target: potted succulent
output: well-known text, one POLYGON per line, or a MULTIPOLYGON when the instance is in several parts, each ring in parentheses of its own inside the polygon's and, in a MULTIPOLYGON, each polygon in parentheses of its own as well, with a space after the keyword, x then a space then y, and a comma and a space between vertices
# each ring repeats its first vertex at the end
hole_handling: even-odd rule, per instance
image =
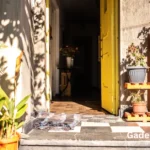
MULTIPOLYGON (((10 62, 15 64, 14 75, 14 96, 13 98, 9 98, 9 97, 6 93, 1 87, 1 84, 0 87, 0 150, 17 150, 18 148, 18 142, 20 138, 20 136, 17 132, 17 129, 21 127, 22 126, 24 122, 21 121, 21 117, 25 114, 27 107, 27 100, 29 99, 30 95, 29 95, 24 98, 18 103, 16 101, 16 94, 17 80, 19 76, 20 69, 21 63, 21 59, 23 54, 24 53, 20 51, 20 55, 15 59, 15 62, 10 62)), ((6 47, 6 51, 8 51, 7 46, 1 45, 0 44, 0 49, 4 49, 0 51, 3 53, 4 53, 6 47)), ((3 71, 5 71, 5 69, 1 67, 0 70, 1 70, 0 77, 3 75, 3 71)), ((9 62, 7 68, 11 68, 13 70, 9 64, 10 64, 9 62)), ((13 59, 9 61, 14 61, 14 59, 13 59)), ((4 80, 3 82, 5 82, 4 80)))
POLYGON ((146 62, 146 58, 147 50, 145 49, 140 48, 139 46, 135 46, 133 42, 128 48, 127 50, 126 61, 127 67, 126 67, 129 77, 129 82, 136 83, 143 83, 145 79, 146 73, 146 71, 148 67, 146 62))
POLYGON ((68 45, 62 48, 60 48, 60 52, 64 57, 65 55, 66 59, 67 67, 70 68, 73 66, 74 60, 75 55, 78 50, 78 47, 68 46, 68 45))
POLYGON ((143 114, 147 112, 147 105, 145 101, 144 102, 143 94, 145 93, 141 92, 141 90, 136 91, 138 92, 132 92, 131 95, 132 102, 133 112, 136 114, 143 114))

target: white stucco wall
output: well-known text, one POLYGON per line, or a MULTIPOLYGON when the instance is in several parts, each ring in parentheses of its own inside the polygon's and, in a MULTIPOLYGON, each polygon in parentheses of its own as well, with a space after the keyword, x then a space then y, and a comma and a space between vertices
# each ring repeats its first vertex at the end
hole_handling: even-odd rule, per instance
MULTIPOLYGON (((141 42, 147 44, 147 39, 141 40, 142 37, 138 38, 139 32, 140 34, 143 30, 144 32, 143 28, 149 28, 150 26, 150 4, 149 0, 120 0, 120 64, 122 64, 122 61, 125 57, 126 59, 126 50, 131 43, 135 43, 135 45, 140 45, 141 42)), ((124 84, 127 79, 127 76, 125 68, 121 65, 120 71, 121 83, 120 87, 121 93, 120 97, 121 105, 121 111, 123 112, 124 109, 127 108, 130 103, 129 97, 128 97, 124 95, 128 95, 128 91, 124 89, 124 84)))
MULTIPOLYGON (((0 28, 0 41, 5 43, 6 44, 11 47, 12 46, 20 49, 24 51, 24 54, 20 72, 20 77, 18 83, 19 83, 17 89, 17 102, 25 96, 32 93, 31 86, 31 68, 32 70, 30 58, 33 45, 31 36, 31 32, 30 9, 30 4, 28 0, 23 1, 17 0, 9 0, 7 1, 3 0, 1 1, 0 10, 0 21, 1 19, 0 28)), ((31 114, 33 109, 32 108, 32 101, 30 98, 29 103, 28 111, 29 117, 31 114)))
MULTIPOLYGON (((11 47, 11 46, 16 47, 20 49, 24 52, 23 60, 21 65, 20 76, 18 83, 19 83, 17 89, 17 97, 18 101, 25 96, 29 94, 33 95, 32 96, 28 102, 29 106, 27 111, 29 119, 32 114, 34 115, 33 106, 37 110, 41 110, 45 109, 45 54, 45 27, 44 20, 45 21, 42 15, 38 18, 43 20, 42 24, 41 29, 38 28, 41 34, 37 34, 38 38, 36 41, 34 37, 35 33, 33 33, 34 26, 32 20, 33 22, 33 9, 31 6, 31 0, 1 0, 0 9, 0 42, 3 42, 11 47)), ((43 15, 44 15, 45 5, 45 1, 43 0, 42 1, 41 7, 43 11, 43 15)))

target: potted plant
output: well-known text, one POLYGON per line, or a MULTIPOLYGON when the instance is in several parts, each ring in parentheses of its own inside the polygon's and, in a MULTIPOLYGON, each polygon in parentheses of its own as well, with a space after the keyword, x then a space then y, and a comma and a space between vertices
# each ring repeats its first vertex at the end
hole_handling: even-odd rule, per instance
MULTIPOLYGON (((20 55, 15 59, 10 60, 10 61, 15 60, 15 62, 11 62, 11 63, 15 63, 14 69, 13 69, 10 67, 13 67, 8 65, 10 64, 9 62, 7 67, 6 65, 4 70, 1 65, 0 71, 1 69, 0 78, 3 74, 3 72, 7 69, 5 68, 10 68, 13 70, 14 70, 14 75, 13 80, 14 78, 14 85, 13 83, 14 89, 14 96, 13 98, 9 98, 9 97, 6 93, 1 87, 1 84, 0 87, 0 150, 17 150, 18 148, 18 142, 20 138, 20 136, 17 132, 17 129, 21 127, 22 126, 24 122, 22 120, 21 122, 21 117, 25 114, 27 107, 27 100, 29 99, 30 95, 29 95, 24 98, 17 104, 16 99, 16 88, 18 83, 17 82, 19 75, 21 63, 21 60, 23 53, 24 52, 20 51, 20 55)), ((6 51, 8 51, 7 46, 1 44, 0 47, 1 51, 4 53, 6 47, 6 51)), ((5 82, 4 80, 3 82, 5 82)))
POLYGON ((64 57, 65 55, 66 59, 67 67, 70 68, 73 66, 74 60, 75 55, 78 50, 78 47, 68 46, 68 45, 62 48, 60 48, 60 52, 64 57))
POLYGON ((126 67, 129 77, 129 82, 134 83, 143 83, 145 79, 146 73, 146 71, 148 67, 146 62, 146 58, 147 50, 145 49, 140 48, 139 46, 135 46, 133 42, 128 48, 127 50, 126 61, 127 67, 126 67))
POLYGON ((17 129, 21 127, 22 126, 24 122, 23 122, 20 120, 19 119, 23 116, 26 111, 27 105, 27 101, 30 96, 25 96, 27 97, 23 98, 16 106, 15 99, 10 99, 3 90, 4 89, 0 88, 0 149, 3 150, 17 150, 18 148, 18 142, 20 138, 19 134, 17 133, 17 129))
POLYGON ((132 105, 134 114, 145 114, 147 111, 147 105, 145 101, 144 102, 143 94, 145 93, 141 92, 141 90, 136 91, 138 92, 132 92, 131 95, 132 105))

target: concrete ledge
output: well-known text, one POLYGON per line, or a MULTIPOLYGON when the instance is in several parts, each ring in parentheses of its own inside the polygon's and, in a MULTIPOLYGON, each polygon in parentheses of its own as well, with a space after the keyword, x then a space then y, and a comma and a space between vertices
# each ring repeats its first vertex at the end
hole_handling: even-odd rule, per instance
POLYGON ((84 146, 97 147, 108 147, 106 146, 111 147, 150 147, 150 141, 117 141, 119 140, 115 141, 88 141, 72 140, 27 140, 21 139, 20 144, 22 146, 27 145, 38 146, 36 145, 41 146, 79 146, 79 147, 81 146, 86 147, 84 146))
POLYGON ((135 148, 131 147, 133 148, 125 147, 57 147, 53 146, 49 147, 43 146, 41 147, 37 146, 33 147, 29 146, 22 146, 24 147, 20 147, 19 150, 42 150, 40 149, 45 150, 149 150, 149 148, 137 148, 137 147, 135 148))

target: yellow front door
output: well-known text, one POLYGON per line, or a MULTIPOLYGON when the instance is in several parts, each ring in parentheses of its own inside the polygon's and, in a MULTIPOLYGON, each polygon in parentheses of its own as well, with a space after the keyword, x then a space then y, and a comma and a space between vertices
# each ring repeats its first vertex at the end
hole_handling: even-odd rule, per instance
POLYGON ((118 4, 117 0, 100 0, 100 54, 99 54, 101 65, 101 93, 102 97, 101 102, 102 108, 113 114, 117 114, 118 112, 118 101, 119 103, 118 96, 118 90, 119 92, 118 85, 119 84, 118 77, 118 71, 119 66, 118 62, 119 58, 118 53, 118 4))

